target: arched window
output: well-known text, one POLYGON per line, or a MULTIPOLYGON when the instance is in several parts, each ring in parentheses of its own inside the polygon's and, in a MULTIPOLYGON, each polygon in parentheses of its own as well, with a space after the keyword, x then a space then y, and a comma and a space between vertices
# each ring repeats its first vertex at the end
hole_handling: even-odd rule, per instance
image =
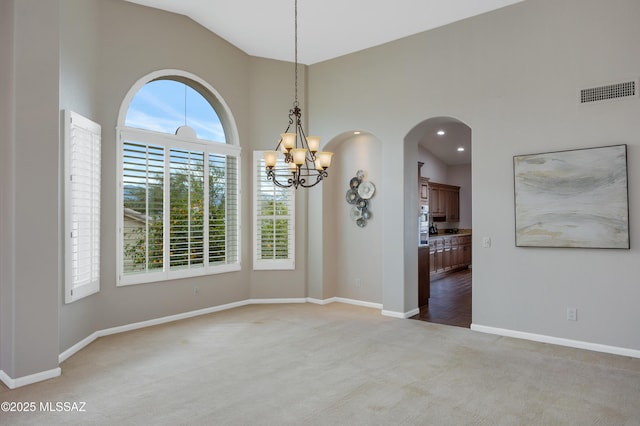
POLYGON ((147 83, 136 93, 129 105, 125 119, 125 126, 145 130, 174 134, 180 127, 187 126, 194 130, 197 138, 207 140, 225 143, 225 134, 219 117, 214 108, 205 97, 187 82, 179 81, 164 77, 147 83))
POLYGON ((120 180, 118 189, 120 206, 118 255, 119 263, 118 285, 123 285, 239 270, 239 208, 238 191, 240 147, 233 143, 237 138, 232 116, 217 93, 201 79, 188 73, 172 71, 155 73, 142 79, 130 90, 122 104, 118 125, 119 171, 120 180))

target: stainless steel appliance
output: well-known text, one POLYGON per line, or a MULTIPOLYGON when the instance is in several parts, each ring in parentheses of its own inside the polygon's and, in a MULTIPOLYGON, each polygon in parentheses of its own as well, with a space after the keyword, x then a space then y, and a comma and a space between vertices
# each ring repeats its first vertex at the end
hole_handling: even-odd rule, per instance
POLYGON ((419 245, 423 246, 429 244, 429 209, 428 205, 421 205, 419 215, 419 245))

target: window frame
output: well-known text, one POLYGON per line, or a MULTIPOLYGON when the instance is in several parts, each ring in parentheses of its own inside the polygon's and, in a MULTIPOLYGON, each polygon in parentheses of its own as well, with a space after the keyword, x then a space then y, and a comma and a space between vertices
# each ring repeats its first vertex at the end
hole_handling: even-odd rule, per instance
MULTIPOLYGON (((217 92, 206 82, 193 74, 178 70, 161 70, 147 75, 134 84, 122 101, 116 129, 117 149, 117 199, 116 206, 117 228, 117 286, 123 286, 232 272, 241 270, 242 237, 241 232, 241 174, 241 148, 238 143, 237 131, 233 117, 229 109, 217 92), (203 152, 207 163, 210 154, 235 157, 236 164, 235 189, 236 200, 234 224, 236 240, 233 246, 235 260, 231 263, 217 264, 205 266, 207 261, 203 261, 203 267, 199 267, 171 270, 169 263, 163 263, 162 269, 156 272, 145 272, 124 275, 124 217, 123 213, 124 199, 123 171, 124 144, 128 142, 163 147, 164 164, 163 219, 166 230, 168 206, 170 162, 171 149, 197 150, 203 152), (125 126, 126 115, 131 101, 137 92, 146 84, 157 79, 169 79, 183 83, 193 88, 209 102, 218 116, 225 132, 226 143, 194 138, 184 134, 175 135, 125 126)), ((167 243, 167 238, 163 238, 163 245, 167 243)))
MULTIPOLYGON (((259 259, 259 248, 263 246, 259 233, 259 229, 258 225, 259 217, 258 211, 259 203, 258 197, 259 191, 258 187, 261 175, 266 180, 263 156, 264 151, 254 151, 253 156, 253 225, 252 229, 253 247, 253 270, 295 270, 295 263, 296 217, 295 213, 296 193, 294 188, 279 188, 274 186, 277 190, 289 192, 289 204, 288 202, 290 224, 289 231, 289 257, 286 259, 259 259)), ((277 161, 284 161, 280 159, 277 161)))

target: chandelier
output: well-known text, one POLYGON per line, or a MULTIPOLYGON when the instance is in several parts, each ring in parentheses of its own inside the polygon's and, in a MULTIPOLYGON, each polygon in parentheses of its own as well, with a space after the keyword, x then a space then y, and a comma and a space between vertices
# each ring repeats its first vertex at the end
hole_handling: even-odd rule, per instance
POLYGON ((294 22, 295 32, 295 60, 294 64, 295 96, 292 108, 289 112, 289 123, 284 133, 280 134, 280 139, 274 151, 264 151, 264 157, 267 179, 272 181, 277 186, 287 188, 292 186, 296 189, 300 187, 310 188, 314 186, 328 176, 327 169, 331 165, 332 152, 319 151, 320 138, 316 136, 307 136, 301 124, 301 111, 298 100, 298 22, 297 0, 295 0, 294 12, 295 16, 294 22), (284 156, 284 165, 278 165, 279 149, 284 156))

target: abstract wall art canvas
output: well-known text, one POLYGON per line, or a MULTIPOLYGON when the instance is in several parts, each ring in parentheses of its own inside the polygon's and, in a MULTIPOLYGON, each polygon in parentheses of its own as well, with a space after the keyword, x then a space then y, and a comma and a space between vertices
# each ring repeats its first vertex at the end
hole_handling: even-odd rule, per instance
POLYGON ((515 232, 516 246, 521 247, 614 248, 630 249, 629 232, 628 185, 626 144, 602 147, 514 156, 515 220, 515 232))

